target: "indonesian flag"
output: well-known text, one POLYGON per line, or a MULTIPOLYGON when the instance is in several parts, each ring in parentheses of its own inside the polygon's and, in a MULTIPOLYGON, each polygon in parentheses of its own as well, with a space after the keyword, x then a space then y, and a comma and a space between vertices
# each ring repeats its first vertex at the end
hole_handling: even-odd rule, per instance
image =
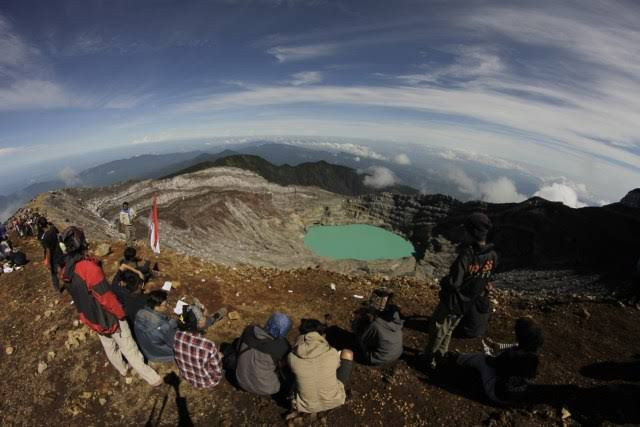
POLYGON ((158 218, 156 197, 153 197, 152 207, 148 221, 150 241, 150 246, 153 252, 157 254, 161 253, 160 252, 159 233, 159 225, 158 218))

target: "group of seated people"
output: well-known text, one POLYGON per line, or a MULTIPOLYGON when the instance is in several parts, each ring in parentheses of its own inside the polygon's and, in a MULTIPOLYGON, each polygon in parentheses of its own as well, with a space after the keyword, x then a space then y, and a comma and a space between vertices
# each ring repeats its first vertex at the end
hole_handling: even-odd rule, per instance
MULTIPOLYGON (((358 315, 353 327, 354 349, 336 350, 327 339, 328 324, 315 319, 302 319, 299 326, 299 334, 292 346, 287 338, 293 325, 289 316, 283 313, 273 313, 263 326, 254 324, 247 326, 234 342, 217 347, 215 343, 203 336, 207 328, 225 316, 227 310, 221 309, 208 318, 201 304, 186 305, 178 318, 169 315, 166 291, 155 290, 143 295, 140 289, 146 278, 144 271, 148 264, 140 264, 133 249, 129 248, 112 285, 116 294, 123 304, 139 347, 147 360, 155 362, 175 362, 183 378, 194 388, 208 388, 218 385, 225 376, 237 387, 247 392, 279 399, 291 399, 293 411, 290 416, 297 416, 301 413, 316 413, 332 409, 344 404, 347 396, 345 389, 349 382, 354 360, 367 365, 386 365, 397 361, 403 354, 403 320, 399 308, 390 301, 381 309, 368 308, 358 315)), ((511 345, 499 344, 487 339, 484 353, 448 353, 448 368, 469 373, 465 379, 474 378, 488 400, 495 404, 504 404, 515 400, 524 393, 529 381, 537 376, 538 352, 542 344, 542 330, 529 317, 516 320, 515 333, 517 342, 511 345)))
POLYGON ((4 224, 0 230, 0 273, 10 273, 17 269, 21 269, 28 261, 24 252, 15 249, 6 231, 4 224))

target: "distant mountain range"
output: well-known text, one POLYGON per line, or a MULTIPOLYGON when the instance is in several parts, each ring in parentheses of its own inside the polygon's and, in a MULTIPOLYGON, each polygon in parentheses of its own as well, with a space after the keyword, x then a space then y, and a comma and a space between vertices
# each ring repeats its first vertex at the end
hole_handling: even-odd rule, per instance
MULTIPOLYGON (((293 166, 287 164, 277 166, 258 156, 244 154, 225 156, 217 155, 209 156, 199 156, 196 160, 204 160, 199 163, 167 176, 169 178, 213 167, 236 167, 254 172, 271 182, 284 186, 292 185, 315 186, 334 193, 352 196, 375 193, 381 191, 365 184, 366 174, 358 174, 356 170, 343 166, 331 164, 323 160, 316 162, 303 163, 293 166)), ((392 185, 384 188, 385 191, 407 194, 415 194, 419 191, 404 185, 392 185)))
MULTIPOLYGON (((0 220, 7 218, 19 207, 40 193, 56 189, 81 186, 86 187, 102 187, 129 180, 155 179, 168 176, 206 162, 214 162, 218 159, 241 154, 258 156, 275 166, 286 165, 294 166, 304 163, 325 162, 349 167, 355 170, 366 170, 370 167, 384 162, 366 158, 357 159, 353 154, 312 149, 286 144, 280 144, 267 141, 255 141, 250 144, 234 144, 234 150, 230 150, 223 146, 210 147, 205 151, 199 150, 180 153, 139 155, 130 158, 112 161, 81 171, 77 176, 65 181, 59 179, 37 182, 8 195, 0 195, 0 220)), ((274 179, 279 176, 283 185, 293 184, 308 185, 286 178, 296 171, 280 172, 246 162, 246 168, 269 175, 274 179)), ((369 188, 347 187, 338 190, 342 194, 364 194, 369 188)), ((314 185, 320 186, 321 180, 316 170, 314 185)), ((396 186, 393 191, 409 191, 408 187, 396 186)), ((416 182, 404 182, 411 185, 416 182)), ((336 187, 331 183, 328 187, 336 187)))

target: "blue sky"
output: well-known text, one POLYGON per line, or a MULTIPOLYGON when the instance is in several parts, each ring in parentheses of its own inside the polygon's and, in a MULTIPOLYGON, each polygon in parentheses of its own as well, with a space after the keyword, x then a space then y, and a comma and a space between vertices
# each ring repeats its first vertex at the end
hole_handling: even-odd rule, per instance
POLYGON ((298 135, 372 139, 422 144, 477 153, 540 166, 588 187, 600 197, 613 200, 640 184, 640 6, 637 2, 573 1, 490 2, 486 1, 332 1, 328 0, 88 1, 54 1, 3 0, 0 9, 0 179, 48 159, 109 147, 154 144, 183 139, 250 135, 298 135))

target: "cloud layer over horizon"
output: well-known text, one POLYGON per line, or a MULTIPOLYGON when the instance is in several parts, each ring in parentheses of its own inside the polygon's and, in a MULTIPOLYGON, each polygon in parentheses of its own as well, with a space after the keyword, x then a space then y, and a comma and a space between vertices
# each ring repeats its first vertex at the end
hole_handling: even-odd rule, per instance
MULTIPOLYGON (((152 1, 107 3, 87 2, 67 9, 32 1, 0 5, 0 159, 12 158, 4 173, 12 173, 54 153, 138 144, 151 147, 163 141, 216 136, 297 135, 372 139, 393 144, 408 143, 475 153, 502 163, 519 162, 584 185, 599 199, 617 199, 640 182, 640 26, 640 5, 632 1, 528 1, 512 4, 495 1, 443 2, 321 1, 249 1, 250 7, 223 0, 168 3, 160 9, 152 1)), ((484 199, 498 200, 524 198, 509 179, 470 183, 459 172, 451 172, 459 185, 484 199)), ((538 191, 577 205, 581 192, 562 182, 551 183, 538 191)), ((412 166, 411 153, 396 151, 387 158, 399 165, 412 166)), ((351 150, 354 156, 368 156, 361 151, 351 150)))

